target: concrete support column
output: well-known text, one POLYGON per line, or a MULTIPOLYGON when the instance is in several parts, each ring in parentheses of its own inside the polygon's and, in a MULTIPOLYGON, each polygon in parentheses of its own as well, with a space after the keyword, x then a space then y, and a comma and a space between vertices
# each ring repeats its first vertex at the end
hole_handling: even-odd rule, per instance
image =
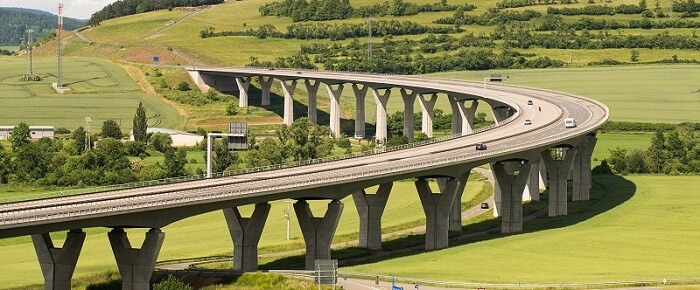
POLYGON ((510 233, 521 232, 523 228, 522 193, 529 179, 530 163, 518 161, 509 161, 505 162, 498 162, 492 165, 494 176, 501 193, 501 218, 502 222, 501 233, 510 233))
POLYGON ((152 229, 145 233, 146 237, 141 248, 137 249, 132 248, 126 233, 122 228, 116 228, 108 233, 108 237, 117 262, 118 267, 122 280, 122 290, 150 290, 150 281, 156 261, 164 239, 164 234, 158 229, 152 229))
POLYGON ((332 133, 339 137, 341 132, 340 125, 341 112, 340 107, 340 100, 342 92, 344 87, 343 84, 339 84, 334 90, 331 85, 326 85, 327 89, 330 99, 330 128, 332 133))
POLYGON ((343 208, 343 204, 338 200, 331 201, 328 205, 328 209, 322 218, 314 217, 307 202, 301 199, 294 204, 294 209, 297 216, 306 245, 305 270, 314 270, 314 263, 315 259, 331 259, 330 249, 331 243, 339 221, 343 208))
MULTIPOLYGON (((458 177, 458 184, 455 195, 455 199, 450 210, 449 225, 449 231, 454 232, 462 232, 462 222, 461 201, 463 193, 467 183, 468 178, 471 172, 471 169, 464 174, 458 177)), ((445 192, 448 178, 438 178, 437 181, 439 188, 441 192, 445 192)))
POLYGON ((454 203, 461 178, 447 178, 445 184, 444 191, 439 194, 433 193, 429 186, 428 181, 424 178, 419 178, 415 183, 426 217, 425 249, 429 250, 446 248, 448 245, 448 237, 450 212, 454 203))
POLYGON ((62 248, 55 247, 49 233, 39 234, 34 234, 31 236, 37 255, 44 279, 44 289, 49 290, 71 290, 71 281, 86 235, 82 230, 73 230, 69 232, 62 248))
POLYGON ((541 182, 540 169, 541 157, 538 156, 537 158, 532 160, 530 164, 531 164, 528 181, 524 192, 523 193, 523 201, 531 201, 529 200, 540 201, 540 195, 539 191, 541 182))
POLYGON ((430 99, 426 99, 422 93, 419 98, 420 103, 422 111, 422 132, 429 137, 433 138, 433 122, 432 118, 434 106, 436 102, 437 98, 437 94, 432 94, 430 99))
POLYGON ((268 77, 267 80, 262 76, 259 77, 259 81, 261 88, 262 93, 261 96, 261 106, 265 106, 270 105, 270 98, 271 88, 274 78, 272 77, 268 77))
POLYGON ((368 88, 365 84, 361 90, 357 84, 352 85, 355 96, 356 101, 355 114, 355 132, 354 134, 355 138, 365 138, 365 99, 368 88))
POLYGON ((243 108, 248 106, 248 94, 247 92, 251 82, 251 77, 236 77, 235 80, 239 90, 239 107, 243 108))
POLYGON ((320 81, 316 81, 313 83, 307 78, 304 82, 309 95, 308 102, 308 111, 307 115, 310 122, 316 124, 318 123, 317 116, 317 94, 320 83, 320 81))
POLYGON ((590 200, 590 189, 592 185, 591 174, 591 159, 594 148, 597 142, 597 137, 589 135, 582 139, 576 147, 576 156, 573 162, 573 184, 572 201, 586 200, 590 200))
POLYGON ((409 142, 413 140, 414 136, 415 125, 414 116, 415 118, 414 108, 414 104, 417 94, 415 90, 409 93, 403 88, 399 91, 401 91, 402 97, 404 104, 404 120, 403 133, 407 138, 409 142))
POLYGON ((374 250, 380 250, 382 241, 381 238, 381 218, 387 202, 393 183, 388 183, 380 184, 376 194, 367 194, 365 190, 354 192, 352 195, 360 220, 359 243, 359 247, 374 250))
POLYGON ((568 214, 567 201, 567 177, 574 158, 576 154, 576 150, 572 148, 552 148, 541 153, 542 158, 546 166, 548 176, 549 204, 549 216, 560 216, 568 214))
MULTIPOLYGON (((502 192, 500 188, 499 183, 497 182, 495 174, 494 175, 494 180, 493 184, 494 192, 494 200, 493 213, 493 217, 498 217, 501 215, 502 209, 502 192)), ((489 163, 490 168, 492 173, 495 172, 495 163, 489 163)))
POLYGON ((499 107, 495 107, 492 109, 494 117, 495 120, 497 125, 502 125, 503 121, 509 117, 512 116, 513 113, 509 107, 501 106, 497 106, 499 107))
POLYGON ((292 80, 289 84, 284 80, 280 80, 282 87, 284 95, 284 124, 289 126, 293 123, 294 119, 293 108, 293 95, 297 84, 297 80, 292 80))
POLYGON ((450 103, 452 108, 453 118, 452 127, 452 131, 453 135, 462 135, 471 134, 473 131, 473 124, 475 112, 478 107, 478 101, 472 100, 470 107, 466 107, 466 103, 470 100, 459 100, 454 96, 450 96, 450 103))
POLYGON ((371 88, 375 98, 377 110, 376 121, 376 132, 375 137, 378 143, 384 144, 388 138, 387 133, 387 112, 386 107, 391 93, 391 89, 386 89, 384 94, 380 94, 377 89, 371 88))
POLYGON ((223 209, 224 214, 233 243, 233 270, 254 271, 258 271, 258 262, 257 247, 271 207, 269 203, 259 203, 255 205, 254 212, 250 218, 243 218, 237 208, 227 208, 223 209))

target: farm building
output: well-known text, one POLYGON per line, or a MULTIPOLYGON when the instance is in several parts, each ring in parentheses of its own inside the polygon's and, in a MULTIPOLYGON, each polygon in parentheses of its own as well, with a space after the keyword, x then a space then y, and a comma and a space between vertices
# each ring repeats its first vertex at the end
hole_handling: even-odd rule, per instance
MULTIPOLYGON (((176 130, 172 129, 158 128, 152 128, 147 128, 147 133, 166 133, 170 135, 173 141, 172 147, 177 147, 194 146, 203 141, 204 137, 200 135, 195 134, 176 130)), ((130 133, 130 140, 133 141, 134 139, 133 134, 133 130, 130 133)))
MULTIPOLYGON (((54 132, 55 130, 53 126, 29 126, 30 134, 31 139, 39 139, 45 137, 50 138, 54 138, 54 132)), ((0 126, 0 140, 8 140, 15 126, 0 126)))

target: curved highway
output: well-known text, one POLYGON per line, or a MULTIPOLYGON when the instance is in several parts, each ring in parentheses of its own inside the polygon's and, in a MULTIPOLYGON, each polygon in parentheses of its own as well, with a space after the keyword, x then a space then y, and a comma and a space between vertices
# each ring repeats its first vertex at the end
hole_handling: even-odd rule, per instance
POLYGON ((422 146, 349 159, 233 176, 59 198, 0 205, 0 238, 98 226, 113 227, 160 227, 186 217, 228 207, 287 198, 304 199, 340 199, 359 189, 378 184, 380 180, 427 176, 445 176, 454 167, 474 167, 481 164, 515 158, 527 158, 527 154, 563 144, 575 145, 574 140, 596 131, 608 119, 608 108, 599 102, 578 96, 529 88, 489 85, 485 88, 479 83, 398 76, 240 68, 236 69, 200 69, 208 72, 254 76, 271 76, 282 79, 312 79, 328 82, 364 83, 373 87, 406 89, 430 92, 456 94, 503 103, 515 109, 516 113, 500 126, 481 132, 422 146), (577 128, 564 128, 564 118, 576 118, 577 128), (487 150, 475 151, 474 144, 483 142, 489 146, 487 150), (524 119, 531 119, 532 125, 525 125, 524 119), (527 105, 530 99, 535 105, 527 105))

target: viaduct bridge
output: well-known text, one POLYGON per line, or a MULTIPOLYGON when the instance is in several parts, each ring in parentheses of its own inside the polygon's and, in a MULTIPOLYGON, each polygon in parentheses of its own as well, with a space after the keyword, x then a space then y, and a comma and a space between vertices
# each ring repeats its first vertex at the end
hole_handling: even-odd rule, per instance
POLYGON ((123 281, 123 289, 149 289, 149 280, 164 238, 161 228, 178 220, 210 211, 223 210, 233 242, 234 269, 248 271, 257 270, 257 245, 273 200, 295 199, 294 207, 306 245, 306 269, 313 268, 314 259, 330 259, 330 245, 343 208, 342 198, 352 195, 360 217, 360 248, 381 249, 381 217, 394 181, 413 177, 426 217, 425 249, 440 249, 448 246, 448 231, 461 231, 460 200, 471 168, 490 163, 495 176, 496 211, 502 218, 502 233, 523 231, 522 197, 539 200, 540 173, 545 172, 549 194, 549 216, 567 215, 567 178, 573 170, 573 201, 589 199, 591 155, 596 142, 596 130, 608 119, 608 108, 601 103, 583 97, 535 89, 399 76, 243 68, 189 68, 188 72, 200 89, 238 90, 241 108, 248 106, 248 87, 256 77, 260 85, 262 106, 270 105, 270 89, 273 81, 280 81, 284 95, 284 124, 292 124, 295 87, 302 81, 306 87, 309 120, 317 122, 316 94, 323 83, 331 97, 330 126, 333 133, 340 133, 340 100, 346 86, 351 86, 356 103, 355 136, 365 136, 365 96, 370 91, 376 103, 376 139, 381 142, 386 138, 386 104, 397 91, 404 103, 404 134, 411 140, 414 130, 414 104, 417 98, 423 113, 422 132, 432 137, 432 111, 438 97, 446 97, 451 105, 453 138, 420 146, 346 159, 275 170, 254 172, 232 176, 50 199, 14 203, 0 205, 0 238, 31 235, 45 279, 45 289, 70 289, 71 279, 85 238, 84 227, 112 227, 108 235, 123 281), (479 103, 489 104, 497 124, 488 130, 477 132, 473 130, 474 114, 479 103), (141 248, 132 248, 124 228, 149 228, 141 248), (325 214, 321 217, 313 216, 307 200, 329 200, 325 214), (61 248, 54 245, 49 232, 68 231, 66 240, 61 248), (237 207, 255 203, 255 209, 251 217, 242 217, 237 207), (564 128, 564 118, 574 118, 579 125, 574 128, 564 128), (438 180, 440 192, 433 192, 427 180, 438 180), (476 151, 474 144, 485 142, 489 149, 476 151), (376 193, 368 193, 365 189, 378 185, 376 193))

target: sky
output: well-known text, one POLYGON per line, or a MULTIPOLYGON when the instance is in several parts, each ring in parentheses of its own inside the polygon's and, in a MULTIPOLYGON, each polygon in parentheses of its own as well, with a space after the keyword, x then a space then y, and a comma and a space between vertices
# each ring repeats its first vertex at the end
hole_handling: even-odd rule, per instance
POLYGON ((115 0, 0 0, 0 7, 14 7, 27 8, 41 10, 56 14, 58 13, 58 3, 61 1, 64 3, 64 16, 67 17, 82 19, 89 19, 91 15, 111 3, 117 1, 115 0))

